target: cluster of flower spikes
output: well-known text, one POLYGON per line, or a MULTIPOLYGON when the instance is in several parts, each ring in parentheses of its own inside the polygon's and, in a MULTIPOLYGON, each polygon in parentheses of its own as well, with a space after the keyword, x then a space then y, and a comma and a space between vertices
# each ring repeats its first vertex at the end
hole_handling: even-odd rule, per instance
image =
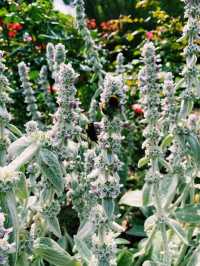
POLYGON ((182 95, 182 104, 180 112, 180 116, 185 119, 187 115, 190 111, 191 112, 194 96, 200 98, 200 84, 199 79, 200 73, 196 65, 197 63, 197 56, 200 52, 199 39, 200 41, 200 21, 199 23, 200 15, 200 2, 197 0, 183 0, 185 3, 185 16, 188 20, 183 30, 183 36, 178 40, 186 39, 188 40, 188 44, 184 50, 184 55, 186 59, 186 65, 184 69, 182 74, 184 79, 181 81, 184 85, 185 89, 182 95))
POLYGON ((86 44, 87 54, 87 60, 86 62, 92 70, 98 77, 98 88, 92 98, 89 111, 89 115, 91 120, 95 121, 96 115, 96 111, 98 107, 98 104, 96 99, 99 95, 102 87, 104 75, 103 67, 103 63, 101 58, 99 55, 99 50, 100 50, 95 43, 92 37, 88 28, 87 27, 85 9, 83 0, 75 0, 74 2, 76 9, 76 16, 77 26, 80 33, 84 40, 85 46, 86 44))
MULTIPOLYGON (((121 76, 115 76, 111 74, 107 74, 104 81, 103 88, 100 99, 100 106, 103 116, 101 122, 101 129, 98 138, 98 151, 95 156, 93 169, 88 177, 91 181, 91 194, 95 196, 97 204, 102 206, 97 208, 104 214, 100 216, 106 218, 100 221, 96 217, 96 229, 92 239, 92 248, 95 259, 96 258, 98 266, 105 265, 116 265, 115 257, 116 253, 115 234, 114 236, 112 225, 115 218, 114 211, 115 204, 114 201, 119 194, 121 185, 120 184, 120 179, 118 173, 122 166, 118 156, 120 149, 122 139, 121 132, 121 114, 124 110, 125 96, 125 87, 121 76)), ((93 208, 94 214, 95 212, 93 208)))
POLYGON ((23 93, 25 97, 25 102, 27 105, 27 113, 30 118, 31 116, 31 119, 36 121, 40 121, 41 115, 38 109, 35 97, 29 77, 29 69, 25 63, 24 62, 20 62, 18 66, 18 70, 21 82, 21 86, 23 89, 23 93))
POLYGON ((7 266, 9 265, 8 258, 9 254, 14 253, 15 251, 15 244, 13 243, 10 244, 9 242, 9 238, 11 231, 12 233, 12 228, 7 229, 4 227, 5 221, 5 216, 3 212, 0 212, 0 265, 7 266))
POLYGON ((66 180, 66 187, 68 191, 68 200, 71 199, 73 203, 73 207, 78 213, 80 218, 82 218, 84 211, 84 198, 85 192, 87 185, 84 179, 85 175, 83 170, 84 168, 84 153, 87 148, 87 144, 82 140, 82 135, 83 127, 87 119, 82 112, 79 101, 76 97, 76 89, 74 83, 78 76, 70 64, 67 65, 63 63, 59 67, 59 71, 57 71, 56 84, 58 91, 57 104, 58 102, 58 109, 54 116, 54 126, 51 132, 52 143, 54 148, 57 152, 63 164, 65 170, 66 180))
MULTIPOLYGON (((66 57, 66 52, 65 47, 64 45, 60 43, 54 46, 52 43, 48 43, 46 49, 46 54, 47 62, 49 70, 51 73, 51 78, 56 82, 57 82, 56 78, 57 78, 60 68, 60 65, 63 63, 65 63, 66 57)), ((52 85, 54 84, 49 84, 52 85)))

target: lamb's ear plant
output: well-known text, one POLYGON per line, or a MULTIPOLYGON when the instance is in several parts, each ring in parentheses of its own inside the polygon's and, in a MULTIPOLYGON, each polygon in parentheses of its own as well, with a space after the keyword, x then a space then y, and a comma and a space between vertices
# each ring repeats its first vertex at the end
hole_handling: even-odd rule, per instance
POLYGON ((148 238, 143 244, 142 250, 135 257, 140 256, 135 265, 141 265, 143 261, 143 265, 198 265, 199 242, 198 237, 197 221, 199 205, 195 203, 195 183, 199 172, 200 152, 200 146, 198 132, 198 119, 192 112, 195 98, 199 97, 199 75, 197 65, 197 52, 200 49, 196 43, 199 39, 199 1, 185 1, 185 16, 189 19, 184 29, 183 38, 188 40, 188 45, 183 52, 186 57, 186 65, 183 72, 183 78, 176 84, 174 84, 172 73, 166 73, 163 88, 163 93, 165 97, 160 104, 160 95, 162 84, 159 78, 154 44, 148 42, 144 47, 143 52, 143 59, 145 66, 140 72, 139 77, 141 90, 143 95, 142 100, 144 107, 145 122, 148 123, 144 133, 146 139, 143 146, 145 149, 145 157, 139 163, 139 165, 149 164, 149 169, 147 172, 143 189, 143 203, 145 207, 153 209, 155 215, 148 217, 145 223, 145 228, 148 238), (180 98, 176 96, 176 89, 180 87, 185 88, 182 92, 180 98), (141 254, 150 256, 148 261, 144 261, 144 258, 141 254), (155 245, 159 238, 160 246, 155 245))

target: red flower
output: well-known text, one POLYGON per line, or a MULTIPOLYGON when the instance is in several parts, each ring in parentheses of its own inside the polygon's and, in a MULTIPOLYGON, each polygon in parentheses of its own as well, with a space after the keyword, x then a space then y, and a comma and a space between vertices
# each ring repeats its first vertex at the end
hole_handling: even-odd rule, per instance
POLYGON ((14 38, 16 36, 17 32, 13 30, 10 30, 8 33, 9 38, 14 38))
POLYGON ((144 111, 141 106, 142 105, 137 104, 133 104, 135 105, 132 105, 132 108, 136 115, 143 115, 144 111))
POLYGON ((152 31, 148 31, 150 32, 146 32, 146 37, 149 41, 153 40, 153 36, 154 38, 153 33, 152 31))
POLYGON ((8 29, 12 31, 20 31, 23 27, 23 25, 19 23, 9 23, 8 25, 8 29))
POLYGON ((97 25, 96 24, 96 20, 94 19, 88 19, 87 22, 87 27, 90 29, 95 29, 97 25))

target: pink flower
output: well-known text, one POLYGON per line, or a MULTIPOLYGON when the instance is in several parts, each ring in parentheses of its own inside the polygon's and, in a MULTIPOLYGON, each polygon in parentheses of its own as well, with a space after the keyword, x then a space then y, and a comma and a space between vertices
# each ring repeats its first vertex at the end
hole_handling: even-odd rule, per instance
POLYGON ((150 32, 146 32, 146 37, 149 41, 153 40, 153 36, 154 38, 153 33, 152 31, 148 31, 150 32))

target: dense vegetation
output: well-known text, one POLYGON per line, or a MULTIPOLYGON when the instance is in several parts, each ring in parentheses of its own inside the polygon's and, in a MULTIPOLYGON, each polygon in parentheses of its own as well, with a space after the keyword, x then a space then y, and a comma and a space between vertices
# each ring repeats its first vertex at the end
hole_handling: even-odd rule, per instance
POLYGON ((200 151, 198 110, 200 93, 199 68, 198 54, 200 50, 200 4, 198 0, 170 1, 91 1, 75 0, 76 17, 65 15, 53 10, 53 2, 44 0, 20 1, 0 1, 0 121, 0 265, 21 266, 130 266, 134 265, 153 266, 199 266, 199 223, 200 219, 199 174, 200 151))

